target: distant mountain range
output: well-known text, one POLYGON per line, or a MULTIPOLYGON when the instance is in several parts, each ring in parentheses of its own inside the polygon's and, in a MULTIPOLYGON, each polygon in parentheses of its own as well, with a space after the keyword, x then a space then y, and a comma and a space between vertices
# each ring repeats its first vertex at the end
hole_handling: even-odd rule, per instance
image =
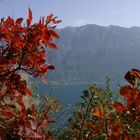
POLYGON ((58 44, 58 49, 55 51, 48 50, 50 51, 48 55, 49 63, 55 65, 56 70, 49 72, 48 77, 51 81, 61 82, 68 83, 90 82, 94 81, 97 82, 101 82, 105 81, 106 76, 110 76, 114 82, 118 82, 122 81, 125 73, 132 68, 136 68, 140 69, 140 27, 135 27, 127 28, 116 26, 108 26, 108 27, 89 24, 90 25, 86 25, 79 27, 68 27, 58 30, 58 34, 60 35, 60 39, 56 41, 57 46, 58 44))

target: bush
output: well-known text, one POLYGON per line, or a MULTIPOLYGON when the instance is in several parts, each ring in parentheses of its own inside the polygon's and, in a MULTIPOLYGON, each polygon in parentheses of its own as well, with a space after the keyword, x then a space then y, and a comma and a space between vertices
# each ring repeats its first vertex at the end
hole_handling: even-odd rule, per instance
POLYGON ((140 71, 135 69, 130 70, 132 71, 127 72, 126 76, 125 74, 125 79, 131 84, 120 88, 120 95, 116 92, 112 91, 110 87, 110 81, 111 80, 107 79, 106 88, 105 90, 95 85, 91 86, 90 85, 88 89, 84 91, 82 96, 80 97, 84 100, 83 101, 79 103, 73 113, 73 117, 69 118, 67 126, 65 129, 61 129, 58 134, 58 138, 61 140, 94 140, 92 139, 99 140, 103 140, 107 139, 112 140, 139 140, 140 138, 139 133, 140 135, 140 93, 138 81, 140 78, 140 71), (116 94, 116 96, 113 95, 116 94))
MULTIPOLYGON (((50 132, 45 130, 48 124, 53 122, 52 121, 48 114, 51 109, 51 104, 47 104, 41 112, 39 112, 35 104, 30 104, 30 99, 32 99, 32 93, 29 88, 27 81, 23 76, 23 72, 28 74, 33 77, 40 77, 46 83, 45 77, 45 73, 49 70, 56 68, 49 64, 46 60, 46 46, 52 49, 56 49, 57 47, 53 42, 52 44, 53 39, 58 39, 59 37, 55 31, 55 27, 60 21, 56 20, 56 18, 52 14, 45 19, 42 17, 38 23, 31 24, 32 20, 32 12, 29 8, 29 14, 25 25, 23 25, 23 18, 19 18, 15 20, 9 17, 5 20, 1 18, 0 25, 0 138, 3 139, 47 139, 53 135, 50 132)), ((45 97, 47 103, 49 98, 45 97)))

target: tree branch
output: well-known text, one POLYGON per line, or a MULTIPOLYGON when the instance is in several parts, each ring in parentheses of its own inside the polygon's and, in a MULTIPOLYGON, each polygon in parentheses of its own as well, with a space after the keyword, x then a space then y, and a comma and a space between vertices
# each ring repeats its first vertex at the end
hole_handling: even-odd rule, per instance
POLYGON ((24 47, 21 54, 21 59, 18 67, 15 69, 11 71, 9 71, 1 75, 0 74, 0 78, 7 76, 12 73, 17 71, 21 69, 22 64, 25 54, 26 56, 25 49, 24 47))
POLYGON ((94 95, 93 93, 89 101, 88 105, 86 109, 86 113, 85 114, 82 122, 81 127, 79 134, 79 139, 81 140, 81 136, 84 125, 86 118, 88 114, 91 103, 94 97, 94 95))

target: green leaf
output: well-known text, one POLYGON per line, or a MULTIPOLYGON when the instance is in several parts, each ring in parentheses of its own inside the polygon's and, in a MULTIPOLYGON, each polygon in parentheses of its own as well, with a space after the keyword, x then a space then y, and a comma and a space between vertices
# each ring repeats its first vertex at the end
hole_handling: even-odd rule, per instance
POLYGON ((135 128, 138 129, 140 128, 140 123, 139 123, 135 125, 135 128))
POLYGON ((85 97, 89 97, 89 93, 88 90, 85 90, 83 93, 85 97))

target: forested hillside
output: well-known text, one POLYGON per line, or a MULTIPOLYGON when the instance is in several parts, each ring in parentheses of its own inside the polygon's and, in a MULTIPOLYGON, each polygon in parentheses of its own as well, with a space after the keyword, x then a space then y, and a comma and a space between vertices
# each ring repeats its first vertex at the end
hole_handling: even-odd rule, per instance
POLYGON ((58 47, 57 51, 53 50, 55 52, 48 54, 49 62, 56 66, 56 70, 48 74, 50 80, 66 82, 72 82, 91 81, 100 82, 104 81, 106 76, 111 76, 112 80, 118 82, 123 81, 123 76, 128 69, 135 68, 140 68, 139 62, 139 58, 140 50, 140 28, 138 27, 125 28, 117 26, 108 26, 108 27, 89 24, 84 26, 78 27, 68 27, 58 30, 59 36, 60 34, 60 39, 56 41, 58 47))

